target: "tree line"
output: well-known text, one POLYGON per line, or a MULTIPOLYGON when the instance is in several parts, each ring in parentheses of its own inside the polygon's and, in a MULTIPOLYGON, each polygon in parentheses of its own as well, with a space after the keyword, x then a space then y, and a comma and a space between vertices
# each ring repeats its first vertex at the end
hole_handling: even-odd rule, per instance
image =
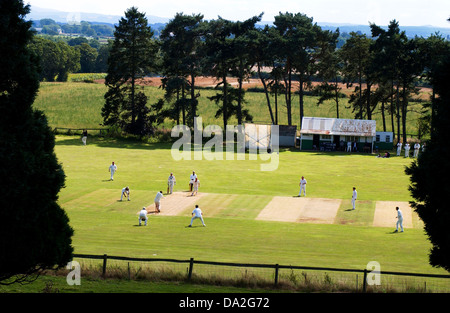
MULTIPOLYGON (((426 38, 419 37, 408 38, 394 19, 386 29, 371 23, 372 37, 353 31, 341 47, 337 49, 339 30, 324 30, 308 16, 300 13, 279 13, 272 26, 258 27, 262 14, 243 21, 234 22, 219 17, 215 20, 205 21, 202 14, 192 15, 177 14, 161 32, 159 38, 155 38, 144 14, 133 7, 127 11, 116 28, 115 37, 108 60, 108 68, 106 101, 102 113, 105 125, 116 125, 128 130, 133 134, 141 135, 149 131, 151 127, 167 118, 191 127, 196 114, 199 94, 195 87, 196 78, 200 76, 211 76, 217 78, 216 95, 209 99, 218 105, 216 117, 222 117, 225 127, 231 116, 236 116, 239 124, 253 119, 251 115, 245 108, 245 91, 242 84, 253 74, 261 80, 266 98, 266 106, 271 123, 278 124, 278 107, 282 101, 287 110, 288 125, 295 123, 292 119, 293 97, 294 93, 298 95, 300 119, 304 116, 304 97, 306 92, 313 90, 319 97, 319 103, 332 98, 339 118, 342 95, 340 81, 354 88, 349 101, 356 119, 371 119, 378 109, 382 114, 384 131, 389 123, 397 138, 406 141, 406 127, 411 97, 418 92, 417 85, 418 79, 427 80, 440 60, 450 52, 450 43, 438 33, 426 38), (151 72, 163 75, 162 86, 166 95, 151 105, 146 105, 148 99, 136 83, 151 72), (229 76, 237 77, 238 85, 235 89, 229 83, 229 76), (317 87, 313 88, 311 83, 313 79, 319 79, 323 82, 317 87)), ((424 124, 431 118, 433 106, 426 104, 423 109, 428 113, 423 116, 424 124)))
POLYGON ((40 76, 40 81, 47 81, 51 82, 56 81, 63 82, 67 81, 69 73, 105 73, 107 70, 107 61, 112 43, 110 40, 105 44, 101 44, 98 40, 94 39, 89 40, 83 37, 67 39, 56 39, 50 36, 34 36, 29 45, 29 49, 39 56, 41 69, 40 76))
POLYGON ((35 30, 40 29, 41 34, 52 35, 58 35, 62 33, 69 34, 77 34, 82 36, 95 37, 113 37, 114 31, 114 26, 110 24, 100 23, 92 23, 85 21, 65 23, 58 23, 52 19, 47 18, 37 21, 33 22, 33 29, 35 30))
MULTIPOLYGON (((312 18, 300 13, 281 13, 275 17, 273 25, 259 26, 263 13, 244 21, 230 21, 219 17, 215 20, 206 21, 201 14, 186 15, 178 14, 156 35, 144 15, 135 8, 130 8, 115 28, 114 37, 106 46, 83 38, 72 39, 67 43, 36 37, 31 47, 41 56, 41 79, 65 81, 69 72, 108 72, 106 84, 109 88, 102 113, 105 125, 114 125, 137 135, 149 134, 155 126, 166 119, 191 126, 196 115, 199 93, 195 83, 198 76, 211 76, 217 78, 216 95, 208 99, 219 106, 215 117, 221 117, 225 127, 232 116, 236 117, 239 124, 252 120, 251 112, 245 109, 245 91, 242 84, 251 77, 259 77, 265 94, 267 113, 272 124, 278 124, 278 109, 281 104, 286 108, 288 125, 300 124, 304 113, 304 95, 313 93, 318 96, 318 104, 322 105, 326 100, 331 100, 335 108, 336 118, 340 117, 343 95, 341 82, 354 89, 348 100, 356 119, 372 119, 374 114, 381 114, 383 130, 391 129, 397 139, 406 142, 406 128, 411 99, 418 92, 417 85, 419 81, 428 81, 436 65, 450 50, 450 42, 438 33, 425 38, 421 37, 408 38, 395 19, 385 28, 370 23, 371 37, 356 31, 345 35, 345 42, 339 30, 323 30, 312 18), (153 73, 163 76, 161 87, 166 91, 163 99, 153 99, 151 104, 136 82, 153 73), (299 121, 293 121, 294 94, 298 95, 299 121), (232 87, 229 83, 229 76, 238 78, 238 87, 232 87), (125 69, 117 64, 132 64, 130 68, 125 69), (119 91, 122 105, 116 104, 119 91), (317 86, 312 84, 313 80, 322 82, 317 86), (135 69, 137 63, 144 65, 135 69), (130 39, 135 44, 128 46, 130 39)), ((420 136, 429 133, 434 97, 433 92, 432 100, 423 104, 423 114, 419 121, 420 136)))

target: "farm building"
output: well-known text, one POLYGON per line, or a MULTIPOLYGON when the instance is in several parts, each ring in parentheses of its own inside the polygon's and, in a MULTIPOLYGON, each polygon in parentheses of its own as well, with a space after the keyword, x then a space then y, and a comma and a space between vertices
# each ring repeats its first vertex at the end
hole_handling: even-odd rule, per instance
POLYGON ((374 144, 376 139, 376 121, 372 120, 339 119, 334 118, 303 117, 302 121, 302 125, 300 133, 300 150, 307 150, 334 151, 346 151, 350 142, 352 151, 367 152, 372 152, 374 148, 374 144))

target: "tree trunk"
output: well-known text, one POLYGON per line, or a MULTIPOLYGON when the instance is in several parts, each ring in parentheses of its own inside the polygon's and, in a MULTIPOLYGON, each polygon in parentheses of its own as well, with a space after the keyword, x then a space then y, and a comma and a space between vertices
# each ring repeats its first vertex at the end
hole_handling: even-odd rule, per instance
POLYGON ((370 120, 372 119, 372 117, 371 102, 371 85, 368 81, 367 83, 367 88, 366 86, 367 96, 367 103, 366 101, 367 109, 367 119, 370 120))
MULTIPOLYGON (((390 108, 391 124, 393 135, 393 141, 394 141, 396 137, 395 130, 395 126, 394 117, 395 113, 394 104, 394 84, 392 80, 391 83, 391 103, 390 108)), ((399 142, 400 139, 397 136, 398 140, 397 142, 399 142)))
MULTIPOLYGON (((399 141, 401 137, 400 134, 401 127, 400 126, 400 108, 399 91, 399 84, 397 84, 396 89, 396 99, 397 117, 396 115, 397 121, 397 129, 398 139, 399 141)), ((404 143, 406 143, 405 141, 404 143)))
POLYGON ((227 93, 227 79, 226 74, 227 73, 223 74, 223 107, 222 111, 223 113, 223 117, 224 129, 226 129, 227 123, 227 108, 228 104, 227 93))
POLYGON ((262 82, 265 94, 268 107, 272 123, 273 124, 275 124, 274 118, 270 102, 270 98, 268 89, 265 80, 262 76, 261 71, 261 67, 259 61, 257 64, 258 77, 259 76, 261 82, 262 82))
POLYGON ((336 111, 336 116, 339 120, 339 97, 338 84, 338 80, 336 76, 335 81, 335 85, 334 83, 335 89, 335 95, 336 111))
POLYGON ((292 115, 291 108, 291 91, 292 75, 292 71, 290 67, 289 68, 288 77, 287 96, 287 111, 288 125, 291 126, 292 124, 292 118, 291 113, 292 115))
POLYGON ((386 132, 386 125, 385 108, 385 102, 386 101, 382 100, 381 107, 382 120, 383 124, 383 131, 386 132))
POLYGON ((404 82, 403 89, 402 95, 403 93, 402 100, 402 120, 403 138, 404 142, 406 143, 407 138, 406 125, 407 117, 408 97, 407 85, 404 82))
POLYGON ((183 125, 186 125, 186 115, 185 100, 186 96, 185 95, 185 81, 183 78, 182 85, 182 115, 183 125))
MULTIPOLYGON (((192 118, 195 118, 196 116, 196 103, 195 98, 196 100, 195 91, 195 75, 193 74, 191 74, 191 106, 192 118)), ((193 124, 193 119, 192 122, 193 124)))
POLYGON ((299 109, 300 119, 299 124, 301 129, 303 114, 304 116, 304 107, 303 90, 303 79, 302 75, 300 75, 299 88, 299 109))

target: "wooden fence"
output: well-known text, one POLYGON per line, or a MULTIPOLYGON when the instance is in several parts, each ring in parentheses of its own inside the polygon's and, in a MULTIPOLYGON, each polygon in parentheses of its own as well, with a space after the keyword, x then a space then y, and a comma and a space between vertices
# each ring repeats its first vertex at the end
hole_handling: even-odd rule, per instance
MULTIPOLYGON (((107 261, 110 260, 131 261, 146 262, 158 262, 181 263, 189 264, 186 280, 191 281, 195 263, 199 264, 217 266, 240 267, 249 268, 261 268, 272 269, 274 272, 274 285, 277 285, 279 280, 279 272, 281 269, 298 270, 307 270, 327 272, 342 272, 363 274, 361 290, 366 293, 368 283, 367 282, 367 277, 368 273, 375 274, 415 277, 444 279, 450 279, 450 275, 429 274, 411 273, 384 271, 380 272, 370 271, 366 269, 349 269, 320 267, 298 266, 273 264, 232 263, 226 262, 197 261, 193 258, 182 260, 159 258, 136 258, 116 256, 100 255, 73 254, 74 258, 93 259, 103 260, 102 273, 105 278, 107 267, 107 261)), ((449 292, 450 284, 448 286, 445 292, 449 292)), ((446 280, 445 283, 449 283, 450 281, 446 280)))

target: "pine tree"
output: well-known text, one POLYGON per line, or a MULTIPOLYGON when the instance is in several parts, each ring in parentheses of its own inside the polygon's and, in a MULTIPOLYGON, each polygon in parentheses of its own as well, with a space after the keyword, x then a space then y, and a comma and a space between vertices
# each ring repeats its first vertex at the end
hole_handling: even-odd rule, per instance
POLYGON ((429 261, 432 266, 443 268, 450 272, 450 234, 448 230, 448 225, 450 222, 450 211, 447 196, 450 192, 450 185, 448 181, 450 174, 450 165, 448 161, 450 157, 450 147, 448 144, 448 135, 450 131, 450 91, 448 87, 450 83, 450 57, 446 56, 445 61, 435 68, 431 80, 434 90, 438 96, 435 100, 434 108, 435 112, 432 125, 430 140, 427 142, 425 150, 416 161, 406 168, 406 174, 410 175, 411 185, 409 189, 413 198, 416 200, 410 203, 424 223, 424 227, 432 246, 429 257, 429 261))
POLYGON ((114 34, 115 39, 108 60, 108 73, 105 80, 105 85, 109 88, 104 97, 106 101, 102 111, 102 115, 105 125, 116 126, 121 127, 125 132, 136 135, 142 136, 149 132, 149 123, 148 110, 146 107, 147 100, 143 90, 139 90, 138 81, 151 73, 155 65, 155 58, 157 50, 157 46, 153 38, 153 32, 150 27, 144 13, 140 13, 134 6, 125 12, 125 17, 120 20, 114 34))
POLYGON ((71 245, 72 229, 67 215, 57 202, 60 189, 64 187, 65 175, 54 153, 55 139, 44 114, 32 108, 39 86, 38 59, 26 48, 32 38, 31 23, 23 20, 30 11, 29 5, 25 6, 22 1, 7 0, 0 2, 0 96, 0 175, 0 189, 2 193, 0 200, 0 285, 31 280, 44 269, 64 267, 72 258, 73 249, 71 245))

